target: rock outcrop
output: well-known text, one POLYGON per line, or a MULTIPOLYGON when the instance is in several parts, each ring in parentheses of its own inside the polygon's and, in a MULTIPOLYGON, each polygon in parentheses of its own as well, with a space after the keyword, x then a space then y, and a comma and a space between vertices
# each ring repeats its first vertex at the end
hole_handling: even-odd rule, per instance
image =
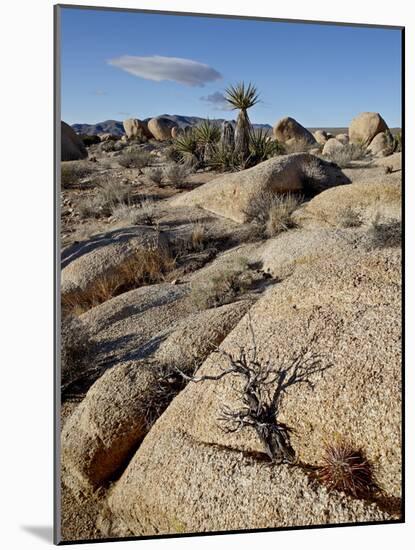
POLYGON ((295 192, 311 194, 315 194, 332 186, 340 185, 349 181, 337 166, 306 153, 299 153, 273 158, 241 172, 227 173, 188 193, 179 196, 172 201, 172 206, 182 206, 186 205, 199 206, 207 210, 242 223, 248 218, 246 212, 250 203, 253 198, 263 192, 280 193, 295 192))
POLYGON ((81 139, 74 131, 70 126, 63 121, 61 121, 61 161, 67 161, 85 159, 88 155, 87 151, 81 139))
POLYGON ((158 117, 156 118, 152 118, 148 123, 148 128, 149 130, 156 140, 162 141, 171 139, 172 135, 172 129, 177 126, 173 121, 164 117, 158 117))
POLYGON ((146 123, 135 118, 131 118, 123 121, 124 130, 126 135, 128 139, 148 139, 153 137, 146 124, 146 123))
MULTIPOLYGON (((250 311, 250 321, 254 331, 258 357, 263 361, 270 359, 275 367, 290 368, 294 356, 301 350, 303 361, 308 357, 318 358, 319 367, 310 375, 304 362, 304 376, 311 384, 291 382, 280 402, 277 419, 293 429, 291 441, 299 460, 298 466, 272 465, 259 458, 265 454, 263 443, 251 428, 231 433, 224 431, 219 419, 224 404, 232 410, 241 406, 240 393, 242 382, 237 376, 224 377, 219 381, 191 382, 172 403, 147 436, 124 472, 111 491, 108 502, 113 517, 122 522, 127 530, 136 535, 185 532, 235 530, 249 524, 250 528, 274 527, 391 519, 391 515, 376 506, 326 489, 309 479, 300 464, 319 465, 325 441, 340 437, 350 440, 376 467, 377 480, 388 498, 400 498, 401 363, 400 254, 397 248, 368 251, 357 250, 352 255, 349 250, 307 262, 296 269, 295 273, 265 295, 250 311)), ((232 356, 238 356, 241 344, 251 346, 249 320, 246 315, 220 346, 232 356)), ((225 355, 210 355, 197 374, 217 374, 230 365, 225 355)))
POLYGON ((350 142, 363 145, 367 147, 376 135, 389 129, 386 123, 379 113, 371 112, 363 112, 357 116, 351 121, 348 134, 349 134, 350 142))
POLYGON ((298 142, 303 142, 312 145, 316 144, 317 142, 313 135, 305 128, 294 119, 290 117, 285 117, 276 123, 273 128, 273 134, 275 138, 279 141, 284 143, 292 139, 298 142))

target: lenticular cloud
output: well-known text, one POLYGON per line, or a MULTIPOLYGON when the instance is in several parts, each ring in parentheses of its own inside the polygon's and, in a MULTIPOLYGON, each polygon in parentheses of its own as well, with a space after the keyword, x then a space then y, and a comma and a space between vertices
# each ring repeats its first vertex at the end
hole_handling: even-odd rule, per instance
POLYGON ((222 75, 210 66, 188 59, 158 56, 141 57, 125 55, 118 58, 112 59, 108 63, 136 76, 149 80, 158 81, 168 80, 173 81, 190 86, 204 86, 204 84, 221 79, 222 75))

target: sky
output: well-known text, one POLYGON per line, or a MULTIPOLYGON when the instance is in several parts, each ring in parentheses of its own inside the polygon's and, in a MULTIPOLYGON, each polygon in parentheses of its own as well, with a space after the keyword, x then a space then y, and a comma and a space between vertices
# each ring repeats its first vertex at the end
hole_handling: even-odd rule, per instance
POLYGON ((237 113, 228 109, 223 99, 225 87, 242 81, 255 83, 262 100, 248 112, 252 123, 272 124, 286 116, 292 116, 305 127, 347 127, 354 116, 364 111, 379 112, 390 127, 401 127, 401 30, 234 19, 62 8, 61 13, 61 86, 62 119, 69 123, 95 123, 110 119, 121 120, 132 117, 141 119, 166 114, 233 119, 237 113))

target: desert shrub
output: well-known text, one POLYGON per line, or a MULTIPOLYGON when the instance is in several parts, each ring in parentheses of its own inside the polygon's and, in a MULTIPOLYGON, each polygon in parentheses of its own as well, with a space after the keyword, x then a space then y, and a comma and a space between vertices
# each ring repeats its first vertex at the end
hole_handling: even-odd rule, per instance
POLYGON ((200 309, 205 309, 219 306, 233 301, 240 295, 246 292, 251 286, 253 282, 253 277, 250 271, 248 262, 245 258, 241 258, 231 263, 224 268, 220 270, 218 274, 212 277, 209 281, 197 284, 192 287, 190 298, 194 306, 200 309))
POLYGON ((85 146, 88 147, 92 145, 100 143, 100 139, 99 136, 95 135, 83 135, 81 136, 80 136, 85 146))
POLYGON ((379 491, 379 487, 375 479, 373 467, 363 453, 361 449, 356 448, 353 444, 345 440, 336 437, 333 442, 326 442, 324 450, 322 464, 317 468, 316 475, 317 479, 331 490, 336 490, 341 491, 355 498, 370 498, 376 495, 379 491))
POLYGON ((93 196, 85 197, 78 205, 79 212, 82 218, 105 216, 109 216, 117 205, 129 203, 130 190, 128 185, 119 181, 110 179, 109 177, 102 177, 96 181, 95 193, 93 196))
POLYGON ((338 226, 345 228, 350 228, 357 227, 361 226, 363 222, 360 214, 356 210, 349 206, 341 209, 338 214, 338 226))
POLYGON ((367 154, 366 148, 360 144, 349 143, 345 145, 341 148, 335 150, 327 156, 331 161, 335 163, 341 168, 345 168, 350 166, 351 161, 364 159, 367 154))
POLYGON ((128 168, 136 168, 141 169, 148 165, 150 161, 150 155, 147 151, 133 150, 135 149, 124 152, 118 159, 118 163, 123 167, 128 168))
POLYGON ((73 315, 69 314, 63 316, 61 324, 61 381, 63 385, 69 383, 75 379, 90 365, 93 348, 93 344, 87 326, 79 319, 73 315))
POLYGON ((62 311, 79 314, 122 293, 145 284, 153 284, 163 281, 165 277, 175 266, 175 260, 171 256, 168 250, 157 245, 150 247, 138 246, 126 260, 109 274, 99 278, 85 290, 75 290, 62 296, 62 311))
POLYGON ((100 142, 99 149, 102 152, 113 152, 117 150, 116 147, 116 141, 111 139, 112 140, 105 141, 101 143, 100 142))
POLYGON ((296 225, 292 218, 292 214, 298 207, 302 199, 289 193, 284 195, 263 191, 250 200, 249 207, 244 211, 248 222, 254 224, 258 230, 258 235, 263 235, 271 237, 295 227, 296 225))
POLYGON ((163 171, 161 167, 148 167, 143 169, 143 173, 152 181, 155 183, 160 184, 163 178, 163 171))
POLYGON ((177 149, 175 144, 177 140, 174 140, 173 143, 164 148, 163 153, 163 157, 166 162, 177 162, 181 161, 182 157, 181 153, 177 149))
POLYGON ((163 169, 163 174, 166 180, 174 186, 178 186, 184 183, 189 174, 189 168, 183 164, 178 164, 172 163, 167 165, 163 169))
POLYGON ((89 176, 94 172, 94 168, 86 162, 78 161, 68 161, 61 163, 61 185, 63 189, 67 189, 79 186, 81 181, 89 176))
POLYGON ((132 225, 144 224, 153 225, 154 221, 155 202, 149 199, 145 199, 137 205, 127 204, 123 203, 115 205, 112 210, 112 216, 115 221, 122 222, 127 222, 132 225))
POLYGON ((401 246, 402 238, 402 225, 400 220, 382 219, 381 215, 377 213, 371 223, 368 232, 368 249, 379 248, 384 248, 397 247, 401 246))

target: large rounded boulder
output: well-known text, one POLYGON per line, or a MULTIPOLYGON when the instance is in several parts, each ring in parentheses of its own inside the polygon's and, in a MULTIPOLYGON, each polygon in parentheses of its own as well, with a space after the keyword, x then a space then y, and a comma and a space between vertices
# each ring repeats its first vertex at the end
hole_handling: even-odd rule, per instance
POLYGON ((349 133, 350 142, 363 145, 367 147, 376 135, 382 132, 388 131, 388 127, 386 123, 379 113, 373 112, 362 112, 352 120, 350 125, 348 135, 349 133))
POLYGON ((169 119, 165 117, 158 117, 156 118, 152 118, 148 123, 148 128, 156 140, 162 141, 171 139, 172 135, 172 129, 178 125, 169 119))
POLYGON ((86 158, 88 155, 87 151, 81 139, 69 125, 63 121, 61 121, 61 160, 64 161, 78 160, 86 158))
POLYGON ((290 192, 308 194, 316 194, 330 187, 350 182, 338 167, 315 156, 305 153, 297 153, 270 159, 244 171, 224 174, 188 193, 179 196, 172 201, 172 206, 198 206, 214 213, 241 223, 248 221, 249 217, 247 213, 252 200, 264 193, 281 194, 290 192))
POLYGON ((324 155, 329 156, 336 153, 344 148, 344 144, 343 144, 338 140, 335 138, 330 138, 325 144, 323 148, 322 153, 324 155))
POLYGON ((131 118, 123 121, 124 130, 126 135, 128 139, 140 139, 151 138, 152 136, 151 132, 148 129, 145 123, 135 118, 131 118))
POLYGON ((273 132, 274 136, 278 141, 282 142, 286 142, 290 140, 294 140, 297 142, 303 142, 314 146, 317 142, 314 136, 305 128, 294 119, 290 117, 285 117, 277 122, 273 128, 273 132))
POLYGON ((398 249, 366 250, 349 248, 329 256, 305 260, 293 274, 259 300, 222 343, 221 352, 209 356, 196 375, 216 376, 230 367, 230 358, 240 358, 241 347, 263 365, 268 361, 280 373, 274 389, 283 384, 278 399, 278 420, 292 429, 290 440, 299 461, 292 467, 266 462, 264 444, 253 428, 227 429, 225 412, 243 410, 243 378, 231 375, 188 385, 171 404, 149 433, 110 493, 108 502, 113 519, 123 523, 127 531, 136 535, 230 530, 301 525, 376 521, 392 518, 394 499, 400 498, 401 462, 400 434, 401 422, 401 297, 400 293, 401 259, 398 249), (330 492, 308 477, 304 464, 312 467, 321 464, 325 441, 334 441, 337 437, 349 440, 375 466, 378 482, 386 497, 383 510, 373 502, 351 498, 340 492, 330 492))

